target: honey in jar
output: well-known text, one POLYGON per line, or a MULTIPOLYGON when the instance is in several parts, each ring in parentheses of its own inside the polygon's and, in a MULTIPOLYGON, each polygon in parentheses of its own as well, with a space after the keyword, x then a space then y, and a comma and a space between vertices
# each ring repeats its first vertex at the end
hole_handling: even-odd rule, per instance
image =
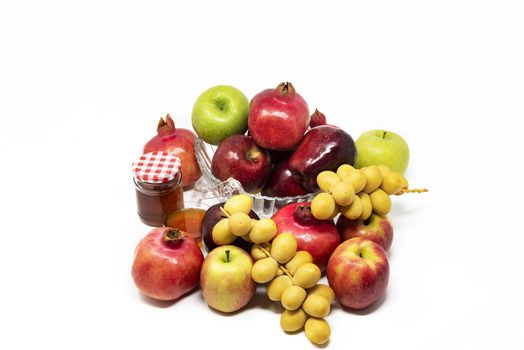
POLYGON ((134 162, 132 166, 136 191, 138 215, 143 222, 148 225, 158 227, 163 226, 166 216, 170 213, 184 207, 182 182, 181 175, 181 163, 179 158, 170 153, 158 151, 144 154, 138 160, 134 162))

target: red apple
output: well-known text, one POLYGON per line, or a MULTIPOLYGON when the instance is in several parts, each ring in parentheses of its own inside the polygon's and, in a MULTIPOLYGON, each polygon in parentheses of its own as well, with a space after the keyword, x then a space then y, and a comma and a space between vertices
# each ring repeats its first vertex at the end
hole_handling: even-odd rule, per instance
POLYGON ((361 237, 376 242, 387 252, 391 246, 393 238, 393 228, 389 220, 386 216, 381 216, 373 212, 370 217, 364 221, 360 220, 350 220, 341 215, 340 216, 337 222, 337 228, 340 233, 342 241, 344 241, 356 237, 361 237))
POLYGON ((296 196, 309 193, 310 192, 294 179, 288 164, 288 158, 276 164, 272 171, 269 179, 262 190, 262 195, 276 197, 296 196))
POLYGON ((389 276, 389 266, 387 256, 385 250, 378 244, 372 241, 360 237, 356 237, 343 242, 334 251, 329 260, 327 268, 327 276, 329 284, 335 293, 337 300, 343 305, 349 308, 356 309, 362 309, 371 305, 384 296, 387 287, 389 276))
POLYGON ((225 245, 213 249, 207 256, 202 266, 200 277, 200 284, 203 296, 207 304, 214 309, 227 313, 237 311, 248 303, 252 298, 256 290, 256 285, 251 276, 251 271, 253 264, 253 260, 249 254, 240 248, 232 245, 225 245))
POLYGON ((345 164, 353 165, 357 151, 355 145, 350 135, 340 128, 332 125, 320 125, 309 130, 302 139, 291 157, 289 161, 289 167, 296 180, 301 183, 304 187, 313 192, 318 190, 316 179, 319 173, 326 170, 336 171, 340 165, 345 164))
POLYGON ((304 99, 297 93, 291 83, 281 83, 274 89, 270 89, 264 90, 253 97, 250 103, 248 122, 249 132, 257 144, 268 149, 280 151, 291 150, 300 142, 310 122, 310 118, 308 106, 304 99))
POLYGON ((309 202, 302 202, 300 203, 292 203, 282 208, 275 213, 272 218, 277 226, 277 235, 284 232, 292 233, 297 238, 297 250, 304 250, 309 252, 313 256, 313 261, 321 270, 325 270, 329 258, 331 254, 340 243, 340 236, 332 220, 318 220, 312 216, 309 202))
POLYGON ((204 259, 202 252, 193 238, 176 229, 163 227, 153 229, 148 235, 141 240, 135 251, 135 257, 132 268, 132 276, 137 287, 143 294, 158 300, 175 300, 192 290, 198 283, 201 267, 204 259))
POLYGON ((197 162, 194 149, 194 145, 197 137, 192 131, 181 128, 175 128, 175 124, 168 113, 165 119, 161 118, 158 124, 157 131, 158 134, 145 144, 143 154, 156 151, 165 151, 173 154, 180 158, 181 163, 182 183, 184 187, 193 185, 201 176, 201 171, 197 162))
POLYGON ((282 161, 287 160, 290 158, 293 153, 294 150, 282 151, 280 151, 268 150, 270 155, 271 161, 274 163, 278 163, 282 161))
POLYGON ((232 135, 225 139, 218 147, 214 154, 211 166, 212 174, 219 179, 224 181, 231 177, 239 181, 242 185, 245 191, 253 193, 261 189, 268 178, 272 167, 268 151, 258 146, 251 137, 243 135, 232 135))

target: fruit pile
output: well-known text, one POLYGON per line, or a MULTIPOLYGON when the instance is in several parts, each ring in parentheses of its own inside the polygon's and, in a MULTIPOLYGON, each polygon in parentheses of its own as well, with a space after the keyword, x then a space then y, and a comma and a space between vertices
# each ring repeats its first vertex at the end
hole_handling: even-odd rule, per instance
POLYGON ((277 227, 274 221, 270 219, 264 219, 256 220, 249 217, 252 207, 252 199, 246 195, 237 195, 226 201, 223 210, 226 217, 218 222, 213 229, 212 236, 215 243, 221 245, 231 244, 237 237, 242 237, 245 241, 252 242, 251 255, 255 262, 251 270, 251 276, 254 281, 260 284, 268 283, 267 288, 267 295, 270 300, 280 301, 285 310, 282 314, 280 323, 283 330, 287 332, 297 331, 305 327, 306 335, 314 344, 323 344, 329 339, 330 333, 329 325, 323 318, 329 314, 330 306, 334 299, 334 293, 330 287, 325 285, 317 285, 321 277, 321 272, 319 267, 313 263, 313 258, 308 251, 297 251, 297 240, 293 234, 285 232, 277 235, 277 227))
MULTIPOLYGON (((326 319, 335 301, 350 309, 364 309, 384 297, 389 280, 388 250, 392 244, 393 228, 387 216, 391 209, 391 195, 428 191, 424 189, 409 189, 404 173, 409 159, 409 148, 401 137, 389 131, 375 130, 364 133, 354 142, 350 135, 339 127, 327 124, 325 116, 317 110, 310 116, 307 104, 290 83, 282 83, 275 89, 263 90, 250 101, 238 90, 229 86, 216 86, 204 92, 195 103, 192 114, 192 124, 198 136, 204 141, 218 146, 211 163, 212 174, 224 181, 231 177, 241 182, 245 191, 280 197, 316 193, 311 202, 290 202, 268 218, 259 217, 253 210, 253 198, 247 194, 233 196, 208 208, 205 213, 193 217, 189 226, 186 211, 179 221, 174 213, 165 216, 164 227, 156 227, 137 245, 132 270, 132 276, 136 286, 145 295, 158 300, 175 300, 199 286, 205 302, 212 308, 224 313, 239 311, 251 301, 259 283, 265 290, 268 298, 283 306, 279 324, 284 332, 296 332, 303 329, 308 339, 316 345, 327 344, 332 331, 326 319), (203 254, 194 237, 199 234, 183 232, 197 226, 207 255, 203 254), (318 284, 324 272, 329 285, 318 284)), ((143 152, 160 151, 176 155, 181 161, 181 186, 192 186, 200 175, 193 147, 196 137, 190 130, 176 129, 169 115, 159 122, 157 135, 146 144, 143 152)), ((165 203, 164 192, 160 191, 150 200, 163 209, 165 203)))
POLYGON ((218 145, 211 162, 211 172, 217 178, 225 182, 230 177, 239 181, 246 192, 253 193, 261 192, 264 196, 283 197, 304 195, 318 190, 315 179, 317 174, 323 170, 332 170, 344 163, 354 164, 357 153, 355 143, 349 134, 341 128, 327 124, 324 115, 316 110, 310 117, 308 105, 291 83, 281 83, 274 89, 266 89, 254 96, 249 104, 237 89, 226 86, 216 86, 204 92, 197 100, 193 109, 192 119, 194 128, 201 139, 213 145, 218 145), (233 123, 234 127, 228 124, 233 123))

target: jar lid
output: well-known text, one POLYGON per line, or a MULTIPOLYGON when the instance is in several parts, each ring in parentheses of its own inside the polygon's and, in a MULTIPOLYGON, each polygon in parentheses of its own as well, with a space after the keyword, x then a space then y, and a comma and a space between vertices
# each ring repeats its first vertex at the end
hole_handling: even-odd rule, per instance
POLYGON ((181 162, 179 158, 169 152, 157 151, 144 154, 137 160, 133 163, 132 168, 134 175, 137 180, 142 182, 159 184, 160 183, 166 183, 174 179, 180 173, 181 162))

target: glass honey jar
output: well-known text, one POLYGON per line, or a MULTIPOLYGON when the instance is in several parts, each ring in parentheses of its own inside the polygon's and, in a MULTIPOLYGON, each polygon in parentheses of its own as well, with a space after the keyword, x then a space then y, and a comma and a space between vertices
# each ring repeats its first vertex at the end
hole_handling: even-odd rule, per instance
POLYGON ((138 214, 143 223, 150 226, 160 227, 164 224, 166 216, 170 213, 184 207, 181 167, 181 162, 179 158, 170 153, 161 151, 147 153, 141 156, 138 160, 134 162, 132 167, 136 192, 138 214))

